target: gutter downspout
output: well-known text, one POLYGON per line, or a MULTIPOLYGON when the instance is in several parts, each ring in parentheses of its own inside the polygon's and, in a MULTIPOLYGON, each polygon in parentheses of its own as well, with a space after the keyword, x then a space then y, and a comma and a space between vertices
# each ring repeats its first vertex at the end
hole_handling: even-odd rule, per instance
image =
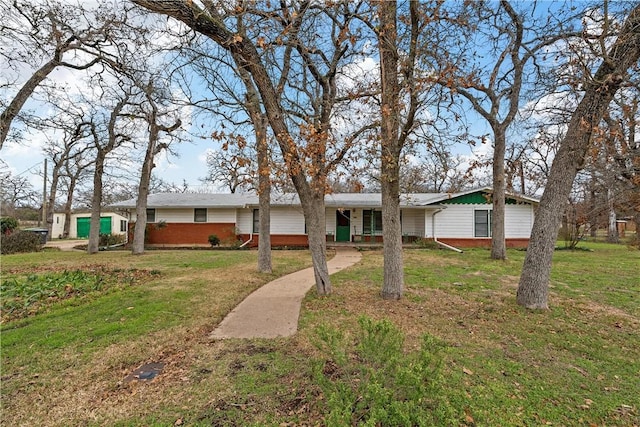
POLYGON ((245 242, 240 245, 239 248, 243 248, 244 247, 248 244, 252 242, 253 238, 253 233, 254 232, 250 233, 249 239, 245 242))
POLYGON ((435 231, 436 230, 435 225, 435 218, 436 214, 444 210, 444 208, 441 208, 433 212, 432 217, 432 236, 435 243, 447 249, 452 250, 458 253, 463 253, 463 251, 455 247, 439 241, 437 239, 435 231))

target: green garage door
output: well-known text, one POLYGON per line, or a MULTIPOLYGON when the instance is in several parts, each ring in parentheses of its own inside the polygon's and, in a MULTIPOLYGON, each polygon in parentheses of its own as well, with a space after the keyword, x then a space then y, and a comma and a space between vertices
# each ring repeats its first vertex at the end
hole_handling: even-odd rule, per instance
MULTIPOLYGON (((90 217, 78 217, 77 220, 77 238, 88 238, 90 230, 90 217)), ((101 217, 100 222, 100 234, 110 234, 112 230, 112 223, 110 217, 101 217)))

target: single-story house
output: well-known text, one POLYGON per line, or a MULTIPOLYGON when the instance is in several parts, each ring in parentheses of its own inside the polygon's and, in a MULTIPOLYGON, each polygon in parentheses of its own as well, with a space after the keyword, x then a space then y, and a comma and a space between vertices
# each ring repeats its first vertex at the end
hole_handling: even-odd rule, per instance
MULTIPOLYGON (((102 212, 100 223, 100 234, 116 234, 120 235, 128 233, 128 218, 116 212, 102 212)), ((91 212, 77 212, 71 214, 71 218, 69 234, 68 238, 77 239, 89 238, 91 212)), ((65 213, 54 213, 51 238, 63 238, 64 223, 66 215, 65 213)))
MULTIPOLYGON (((255 247, 258 243, 258 196, 254 194, 205 194, 162 193, 149 195, 147 214, 147 244, 158 246, 208 246, 208 235, 215 234, 222 240, 237 237, 246 246, 255 247)), ((407 242, 422 238, 433 239, 455 247, 479 247, 490 246, 491 232, 491 188, 484 188, 454 193, 437 193, 403 194, 401 198, 401 218, 403 239, 407 242)), ((327 242, 373 242, 382 240, 381 194, 377 193, 342 193, 325 195, 327 242)), ((308 246, 305 219, 297 195, 286 194, 272 197, 271 210, 271 241, 273 246, 308 246)), ((509 195, 506 200, 505 225, 506 242, 509 247, 525 247, 528 242, 538 201, 528 197, 509 195)), ((135 222, 135 199, 113 204, 112 208, 124 210, 131 222, 135 222)))

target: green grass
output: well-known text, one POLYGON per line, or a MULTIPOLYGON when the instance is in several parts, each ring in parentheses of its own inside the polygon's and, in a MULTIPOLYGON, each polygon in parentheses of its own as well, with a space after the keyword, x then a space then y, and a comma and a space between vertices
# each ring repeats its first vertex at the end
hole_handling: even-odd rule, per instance
MULTIPOLYGON (((274 251, 274 274, 260 274, 255 271, 255 251, 154 251, 138 258, 123 252, 108 252, 90 256, 82 253, 46 252, 2 257, 2 280, 34 273, 90 270, 97 268, 155 272, 134 285, 122 284, 57 301, 24 318, 3 323, 1 333, 3 425, 173 425, 178 419, 185 425, 321 425, 329 422, 329 395, 350 389, 367 398, 354 403, 360 416, 391 395, 403 397, 402 381, 386 381, 367 368, 368 356, 359 347, 349 350, 341 369, 355 373, 342 385, 324 383, 317 369, 336 357, 330 348, 316 346, 321 328, 342 333, 347 341, 357 343, 363 314, 405 337, 400 352, 382 342, 371 347, 400 363, 386 368, 411 376, 425 336, 438 343, 440 387, 437 396, 457 425, 504 425, 628 426, 640 423, 640 252, 624 246, 585 242, 592 251, 558 251, 554 256, 549 311, 530 312, 515 305, 515 292, 525 252, 509 250, 507 261, 490 261, 488 250, 469 250, 462 254, 447 251, 414 249, 405 251, 406 297, 398 301, 381 301, 382 252, 364 250, 362 262, 333 276, 334 295, 318 298, 313 291, 304 299, 298 335, 288 339, 211 341, 207 335, 224 316, 251 291, 275 277, 311 264, 307 251, 274 251), (123 378, 139 365, 158 360, 166 364, 161 375, 150 383, 123 383, 123 378), (369 377, 384 387, 365 385, 369 377)), ((410 401, 393 407, 410 407, 410 401)), ((376 408, 378 419, 386 419, 376 408)))

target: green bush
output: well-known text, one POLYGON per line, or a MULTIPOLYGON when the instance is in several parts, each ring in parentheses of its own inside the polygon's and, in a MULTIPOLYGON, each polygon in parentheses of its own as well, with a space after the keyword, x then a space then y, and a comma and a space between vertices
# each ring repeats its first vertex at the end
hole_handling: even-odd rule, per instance
POLYGON ((6 234, 11 233, 18 228, 19 224, 17 219, 12 217, 1 217, 0 220, 0 230, 1 234, 6 234))
POLYGON ((456 425, 455 414, 444 393, 444 382, 441 372, 441 359, 438 354, 441 346, 434 338, 428 335, 423 336, 421 350, 404 354, 404 336, 388 319, 378 322, 362 316, 359 320, 360 330, 354 339, 350 339, 341 332, 332 328, 322 327, 318 329, 318 346, 325 354, 325 358, 313 362, 314 378, 324 394, 323 403, 326 407, 326 426, 360 425, 373 426, 411 426, 456 425))
POLYGON ((42 247, 40 234, 22 231, 18 231, 8 235, 0 234, 0 252, 3 254, 10 254, 32 252, 40 251, 42 247))
POLYGON ((124 235, 113 234, 107 233, 103 233, 99 235, 99 246, 106 247, 120 244, 124 243, 125 237, 124 235))
POLYGON ((220 238, 217 235, 213 234, 208 236, 208 241, 212 247, 215 246, 219 246, 220 242, 220 238))

